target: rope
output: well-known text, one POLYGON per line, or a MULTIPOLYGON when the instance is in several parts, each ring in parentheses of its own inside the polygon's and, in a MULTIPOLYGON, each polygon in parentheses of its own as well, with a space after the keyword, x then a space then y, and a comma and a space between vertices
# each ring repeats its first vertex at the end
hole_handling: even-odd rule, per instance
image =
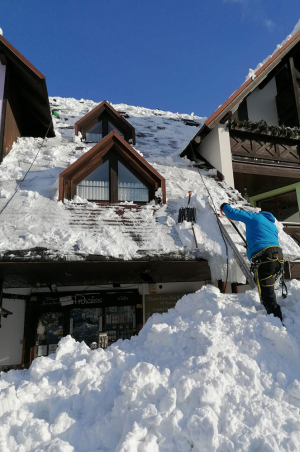
MULTIPOLYGON (((226 292, 227 285, 228 279, 229 265, 228 246, 220 225, 220 220, 216 211, 216 210, 213 199, 209 190, 205 183, 204 179, 201 173, 199 168, 197 168, 199 174, 201 178, 203 184, 206 189, 208 194, 211 201, 211 205, 212 209, 215 214, 220 231, 222 237, 225 245, 227 259, 226 260, 226 268, 227 268, 226 272, 225 291, 226 292)), ((190 144, 195 162, 196 162, 196 158, 193 147, 191 141, 190 144)))
POLYGON ((0 215, 2 214, 4 210, 5 210, 19 190, 27 175, 31 169, 36 159, 45 140, 50 129, 50 127, 52 123, 52 118, 51 121, 49 125, 45 135, 41 144, 30 166, 26 172, 22 180, 18 183, 16 188, 15 191, 11 197, 3 207, 0 211, 0 215))
MULTIPOLYGON (((276 281, 279 276, 281 276, 280 280, 280 284, 282 289, 282 297, 284 300, 287 296, 288 291, 285 283, 284 276, 284 259, 280 259, 277 257, 276 259, 272 259, 268 257, 266 261, 259 261, 255 262, 251 261, 251 267, 254 274, 255 272, 255 277, 258 289, 259 295, 261 298, 261 286, 266 287, 271 287, 275 286, 276 281), (260 265, 265 264, 272 262, 276 262, 278 261, 279 262, 281 266, 279 272, 272 274, 265 278, 259 279, 259 278, 258 272, 260 265), (274 278, 274 283, 272 284, 263 284, 262 281, 265 281, 271 278, 274 278)), ((267 248, 271 248, 272 247, 268 247, 261 251, 264 252, 267 248)))

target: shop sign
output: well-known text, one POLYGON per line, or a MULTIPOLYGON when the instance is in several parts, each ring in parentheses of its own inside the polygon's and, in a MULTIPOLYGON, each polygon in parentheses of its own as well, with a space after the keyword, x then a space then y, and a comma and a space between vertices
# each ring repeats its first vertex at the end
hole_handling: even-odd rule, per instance
POLYGON ((75 304, 78 305, 96 304, 100 304, 103 303, 103 298, 100 293, 100 297, 99 294, 91 294, 85 295, 81 294, 79 295, 75 295, 75 304))
POLYGON ((66 295, 62 293, 50 294, 38 294, 34 297, 31 297, 30 301, 35 302, 40 302, 40 307, 50 307, 74 305, 79 307, 82 306, 100 305, 105 306, 118 305, 118 306, 135 304, 141 300, 137 290, 131 290, 129 291, 108 291, 85 293, 75 293, 66 295))
POLYGON ((73 301, 72 296, 64 296, 66 297, 61 297, 59 298, 61 305, 61 306, 72 305, 73 303, 73 301))

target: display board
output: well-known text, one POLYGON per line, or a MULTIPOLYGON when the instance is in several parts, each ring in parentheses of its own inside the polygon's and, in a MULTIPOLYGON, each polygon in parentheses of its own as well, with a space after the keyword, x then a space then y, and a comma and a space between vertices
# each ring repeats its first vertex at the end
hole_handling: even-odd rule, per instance
POLYGON ((175 306, 177 302, 186 293, 167 293, 165 294, 153 294, 145 295, 145 322, 151 316, 155 313, 162 313, 167 311, 175 306))

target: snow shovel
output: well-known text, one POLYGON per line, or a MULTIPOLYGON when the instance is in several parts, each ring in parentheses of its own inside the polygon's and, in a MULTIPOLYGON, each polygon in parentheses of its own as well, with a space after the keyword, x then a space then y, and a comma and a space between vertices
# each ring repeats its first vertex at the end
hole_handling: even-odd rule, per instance
POLYGON ((192 229, 196 248, 198 248, 198 246, 194 230, 194 224, 196 221, 196 208, 192 207, 189 207, 192 191, 188 191, 189 195, 187 207, 181 207, 179 210, 178 219, 178 223, 182 223, 184 221, 191 222, 192 224, 192 229))

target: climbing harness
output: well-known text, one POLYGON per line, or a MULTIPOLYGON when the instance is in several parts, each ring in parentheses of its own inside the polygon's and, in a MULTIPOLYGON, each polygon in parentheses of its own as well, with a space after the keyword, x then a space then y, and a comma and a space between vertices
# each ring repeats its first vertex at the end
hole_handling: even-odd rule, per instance
POLYGON ((282 289, 282 297, 283 299, 287 297, 288 290, 284 279, 284 260, 281 248, 277 246, 270 246, 263 249, 251 257, 251 266, 250 270, 255 276, 256 283, 258 288, 259 294, 261 297, 261 287, 274 287, 275 283, 279 276, 281 276, 280 280, 280 284, 282 289), (264 278, 259 279, 258 271, 260 266, 266 264, 274 263, 279 262, 280 266, 280 270, 264 278), (269 253, 272 257, 267 256, 268 252, 269 249, 269 253))

